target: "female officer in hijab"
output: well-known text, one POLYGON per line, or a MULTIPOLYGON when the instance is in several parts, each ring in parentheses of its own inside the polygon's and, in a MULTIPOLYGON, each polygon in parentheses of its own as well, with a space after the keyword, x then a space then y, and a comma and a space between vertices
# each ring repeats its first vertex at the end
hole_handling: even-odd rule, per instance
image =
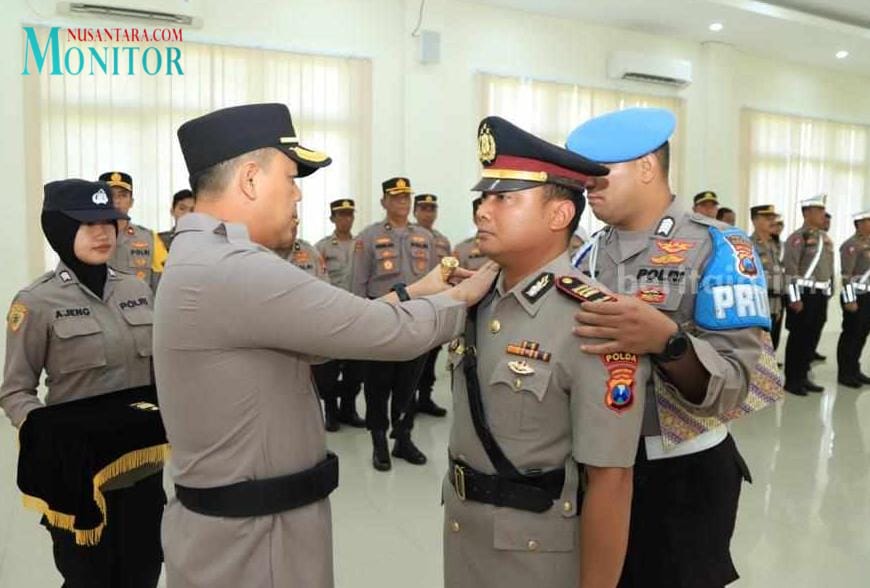
MULTIPOLYGON (((46 238, 61 260, 56 267, 17 293, 7 317, 6 361, 0 393, 0 406, 15 427, 21 427, 30 412, 43 406, 36 392, 42 374, 46 373, 45 405, 53 405, 134 387, 151 385, 152 295, 147 285, 130 275, 119 273, 106 266, 116 245, 117 221, 128 217, 113 208, 107 183, 72 179, 45 184, 41 225, 46 238)), ((106 525, 96 546, 77 545, 75 533, 50 525, 46 516, 42 520, 52 537, 55 562, 68 588, 155 587, 161 571, 160 522, 165 501, 161 473, 153 473, 133 485, 110 491, 103 487, 106 506, 106 525)))

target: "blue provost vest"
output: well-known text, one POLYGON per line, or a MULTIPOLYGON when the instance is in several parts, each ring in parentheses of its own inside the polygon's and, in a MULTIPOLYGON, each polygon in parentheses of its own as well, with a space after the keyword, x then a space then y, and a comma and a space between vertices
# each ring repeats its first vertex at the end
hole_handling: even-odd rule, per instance
POLYGON ((711 226, 709 230, 713 241, 713 251, 707 264, 696 295, 695 323, 706 330, 728 330, 757 327, 769 330, 771 325, 766 281, 763 268, 748 236, 741 229, 733 228, 721 230, 711 226))

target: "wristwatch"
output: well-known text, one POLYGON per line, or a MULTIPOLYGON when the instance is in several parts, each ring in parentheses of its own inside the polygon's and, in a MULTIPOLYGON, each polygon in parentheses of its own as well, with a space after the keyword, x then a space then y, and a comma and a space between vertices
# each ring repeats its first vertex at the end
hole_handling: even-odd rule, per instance
POLYGON ((690 345, 690 341, 688 336, 680 327, 677 332, 670 336, 666 343, 665 348, 662 352, 651 356, 653 360, 659 363, 664 363, 677 360, 684 356, 688 350, 690 345))
POLYGON ((399 301, 404 302, 411 300, 411 296, 409 294, 405 283, 399 282, 392 286, 391 290, 397 294, 399 301))

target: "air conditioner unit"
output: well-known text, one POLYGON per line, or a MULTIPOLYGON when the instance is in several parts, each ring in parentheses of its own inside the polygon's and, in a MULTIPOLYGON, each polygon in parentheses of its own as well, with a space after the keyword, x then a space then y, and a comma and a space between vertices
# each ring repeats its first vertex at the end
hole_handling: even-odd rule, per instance
POLYGON ((608 76, 612 78, 659 84, 680 87, 688 86, 692 81, 692 63, 688 60, 657 57, 638 53, 620 51, 612 53, 608 60, 608 76))
POLYGON ((187 26, 197 28, 202 27, 202 21, 199 4, 200 0, 121 0, 117 2, 58 2, 57 7, 58 14, 77 16, 99 16, 111 18, 116 20, 121 19, 147 21, 150 26, 187 26))

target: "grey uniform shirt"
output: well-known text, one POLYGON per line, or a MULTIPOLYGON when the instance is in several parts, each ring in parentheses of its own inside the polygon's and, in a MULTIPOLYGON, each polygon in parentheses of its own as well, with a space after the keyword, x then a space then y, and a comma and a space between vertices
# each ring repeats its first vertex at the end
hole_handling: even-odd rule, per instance
POLYGON ((453 255, 459 260, 460 266, 471 271, 475 271, 485 264, 487 260, 486 256, 481 253, 477 237, 470 237, 457 245, 453 255))
POLYGON ((396 283, 401 282, 409 286, 424 276, 439 263, 432 234, 421 226, 409 225, 404 228, 396 228, 386 221, 380 221, 369 226, 358 235, 354 246, 352 290, 357 296, 376 298, 386 295, 396 283))
POLYGON ((772 315, 779 315, 782 310, 782 296, 785 292, 785 276, 783 264, 779 256, 780 249, 776 241, 772 239, 763 240, 754 232, 751 238, 761 261, 765 273, 770 301, 770 310, 772 315))
MULTIPOLYGON (((460 500, 450 482, 445 479, 445 585, 452 587, 523 587, 530 586, 576 588, 578 581, 579 547, 577 512, 578 469, 575 462, 604 467, 631 467, 634 463, 643 418, 644 386, 651 373, 648 357, 625 354, 591 355, 580 351, 581 340, 572 334, 570 323, 580 304, 558 292, 553 285, 560 276, 578 276, 566 252, 506 291, 500 275, 494 292, 480 304, 476 323, 477 369, 487 421, 493 434, 506 455, 521 473, 567 468, 562 497, 549 511, 540 514, 460 500), (617 409, 608 405, 610 392, 620 384, 633 389, 631 405, 617 409), (539 343, 539 350, 550 354, 548 361, 523 357, 510 352, 524 342, 539 343)), ((469 407, 460 346, 451 344, 450 360, 455 415, 449 442, 449 454, 482 473, 496 473, 475 431, 469 407)))
MULTIPOLYGON (((313 386, 308 357, 319 356, 341 359, 410 359, 458 334, 465 316, 465 307, 444 294, 397 305, 358 298, 311 276, 251 240, 244 225, 225 223, 203 213, 190 213, 180 220, 155 309, 155 368, 162 415, 172 449, 170 471, 177 485, 206 488, 296 473, 311 468, 326 457, 325 432, 318 398, 313 386)), ((251 588, 282 586, 329 587, 333 585, 330 510, 328 500, 271 516, 237 519, 205 516, 189 511, 172 499, 164 517, 163 539, 170 587, 251 588)))
POLYGON ((354 239, 341 240, 334 234, 322 239, 316 243, 315 247, 323 258, 329 280, 332 285, 347 291, 351 291, 352 267, 354 239))
POLYGON ((429 231, 433 234, 435 251, 439 261, 444 257, 451 255, 451 244, 448 238, 443 234, 434 228, 429 231))
MULTIPOLYGON (((636 296, 662 311, 687 332, 696 355, 710 376, 705 395, 700 404, 691 407, 700 416, 722 415, 737 406, 747 397, 750 374, 761 356, 762 350, 759 330, 754 328, 712 331, 698 326, 694 320, 697 287, 712 252, 711 225, 724 230, 732 227, 687 210, 676 199, 663 214, 661 221, 647 231, 630 232, 607 228, 597 237, 599 248, 595 278, 614 292, 636 296), (667 236, 657 235, 657 230, 663 227, 669 228, 667 236)), ((661 434, 655 398, 654 381, 649 378, 643 436, 656 436, 661 434)), ((585 254, 579 269, 589 273, 592 254, 585 254)))
POLYGON ((7 318, 6 360, 0 394, 0 405, 14 426, 19 427, 30 411, 43 405, 36 393, 42 372, 46 374, 46 404, 51 405, 152 383, 152 295, 148 286, 131 276, 109 270, 103 298, 99 299, 79 282, 75 275, 61 262, 54 271, 46 273, 16 295, 7 318))
POLYGON ((112 267, 122 272, 131 274, 151 286, 152 290, 156 289, 166 256, 166 248, 163 242, 154 232, 147 228, 130 222, 126 229, 119 232, 115 251, 108 264, 112 267))
POLYGON ((302 239, 297 239, 292 246, 285 250, 279 250, 275 252, 280 256, 284 258, 303 271, 319 279, 326 279, 327 277, 325 266, 320 254, 314 246, 302 239))
POLYGON ((791 282, 803 278, 815 258, 819 248, 823 248, 821 256, 811 275, 807 279, 817 282, 829 282, 833 279, 834 256, 834 247, 832 241, 824 230, 803 227, 790 235, 784 247, 783 265, 787 279, 791 282))
MULTIPOLYGON (((843 283, 859 282, 863 275, 870 270, 870 238, 855 234, 844 242, 840 247, 841 265, 841 274, 843 283)), ((868 278, 865 283, 870 282, 868 278)))

